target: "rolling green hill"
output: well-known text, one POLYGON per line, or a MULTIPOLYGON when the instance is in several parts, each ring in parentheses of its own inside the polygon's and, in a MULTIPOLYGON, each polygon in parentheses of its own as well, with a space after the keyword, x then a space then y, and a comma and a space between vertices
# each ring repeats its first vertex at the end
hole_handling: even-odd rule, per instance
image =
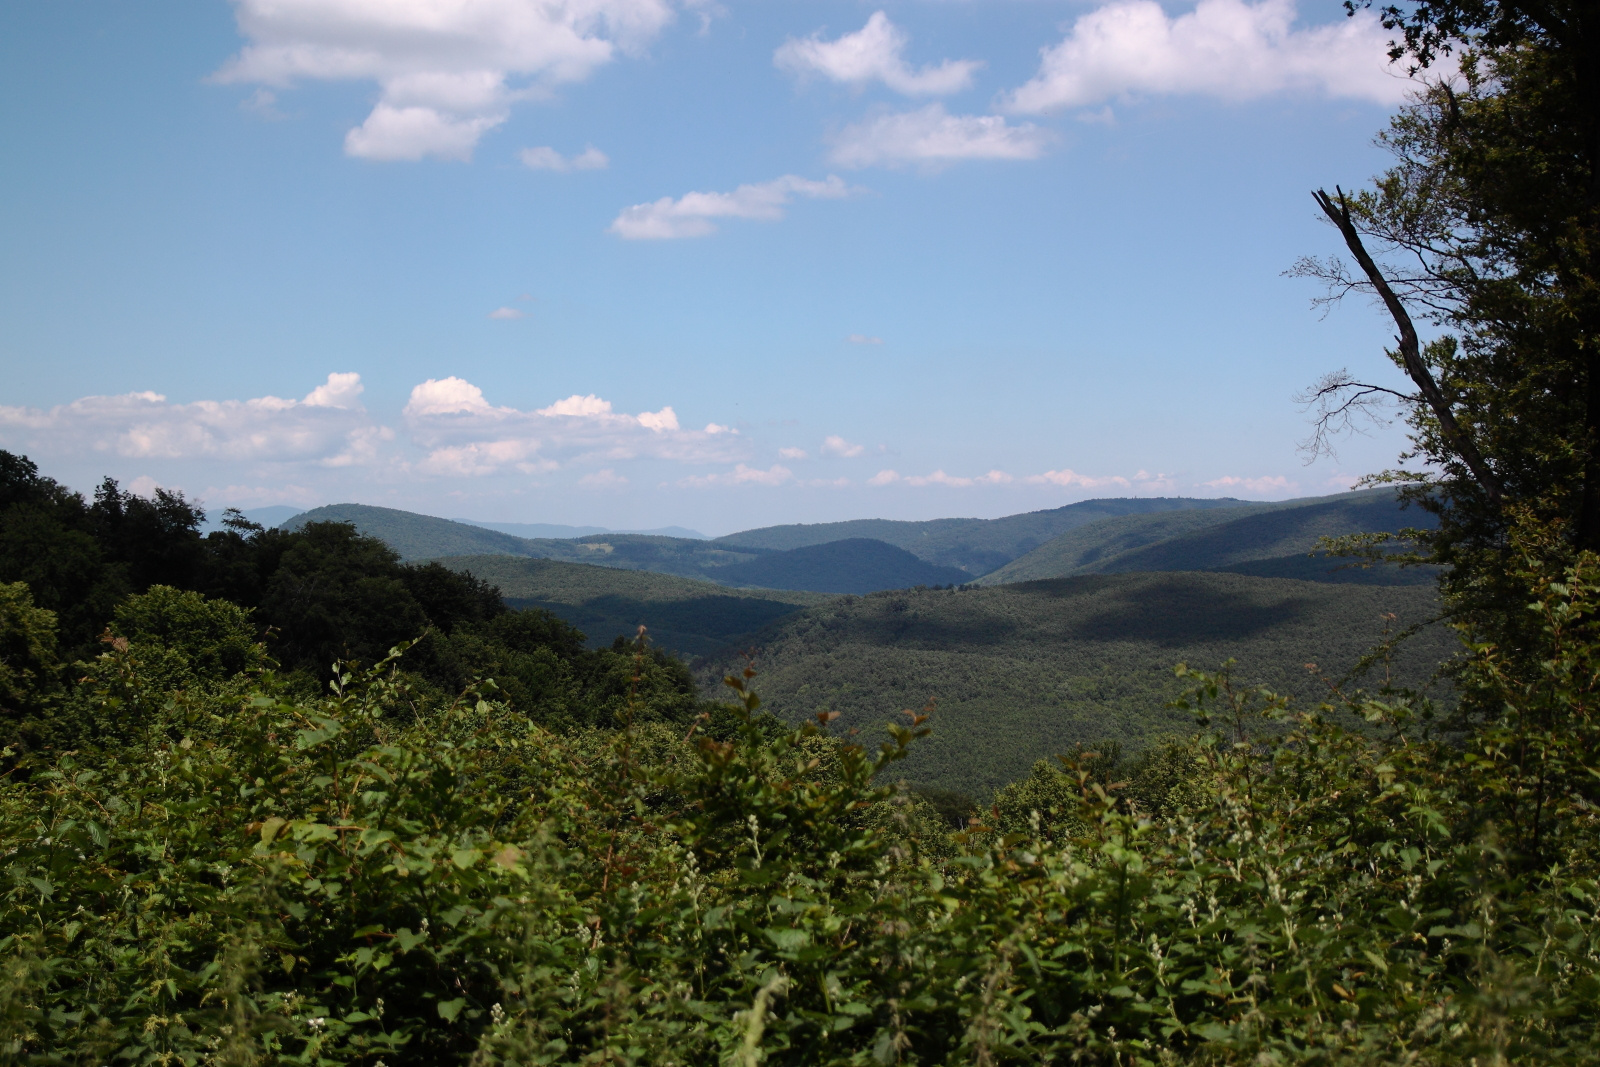
POLYGON ((1058 508, 992 519, 956 518, 918 522, 874 519, 767 527, 727 535, 716 542, 730 547, 785 550, 853 538, 871 538, 902 548, 931 563, 960 568, 972 576, 984 575, 1074 528, 1111 517, 1195 509, 1234 508, 1244 503, 1233 499, 1151 498, 1089 500, 1058 508))
POLYGON ((716 576, 727 581, 768 588, 863 594, 880 590, 964 582, 969 576, 959 569, 928 563, 908 551, 872 538, 852 538, 776 552, 742 563, 719 568, 716 576))
MULTIPOLYGON (((498 553, 523 556, 548 554, 537 549, 545 543, 446 519, 382 507, 346 503, 319 507, 299 514, 281 525, 281 529, 296 530, 311 522, 332 522, 351 523, 359 532, 380 538, 406 560, 452 555, 498 553)), ((555 551, 568 552, 563 543, 555 551)))
MULTIPOLYGON (((933 735, 902 767, 913 783, 982 795, 1025 774, 1034 761, 1084 742, 1115 738, 1132 750, 1163 733, 1191 728, 1187 715, 1162 707, 1181 689, 1170 668, 1180 660, 1207 669, 1236 657, 1239 676, 1312 699, 1321 686, 1303 667, 1310 660, 1336 675, 1352 666, 1383 634, 1387 611, 1398 628, 1431 618, 1438 603, 1432 588, 1341 585, 1215 573, 1143 573, 1083 577, 946 591, 912 591, 841 598, 779 620, 757 636, 757 688, 767 709, 792 722, 824 710, 841 712, 836 728, 858 728, 875 743, 884 720, 936 698, 933 735)), ((1408 642, 1397 664, 1401 676, 1417 683, 1454 648, 1454 634, 1436 624, 1408 642)), ((697 665, 708 693, 737 660, 724 654, 697 665)))
POLYGON ((1131 516, 1103 520, 1075 529, 983 577, 980 584, 989 585, 1094 573, 1123 573, 1139 571, 1224 570, 1268 576, 1371 584, 1403 584, 1432 581, 1432 573, 1388 567, 1364 570, 1343 568, 1344 559, 1308 558, 1321 537, 1431 525, 1434 517, 1414 510, 1401 511, 1389 489, 1375 489, 1320 498, 1248 505, 1233 509, 1131 516))
POLYGON ((583 630, 593 648, 610 644, 617 635, 632 636, 640 623, 647 626, 654 644, 692 658, 720 651, 736 640, 802 608, 832 601, 832 596, 814 593, 752 589, 732 589, 706 582, 652 572, 502 555, 448 557, 437 561, 453 569, 467 571, 498 586, 510 607, 543 607, 583 630))

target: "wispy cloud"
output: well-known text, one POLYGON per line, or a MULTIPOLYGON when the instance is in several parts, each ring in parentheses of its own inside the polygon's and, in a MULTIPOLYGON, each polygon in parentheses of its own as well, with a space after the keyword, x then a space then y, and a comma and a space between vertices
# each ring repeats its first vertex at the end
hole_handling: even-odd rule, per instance
POLYGON ((517 320, 525 317, 525 313, 518 309, 507 306, 502 306, 489 313, 487 317, 493 320, 504 320, 506 321, 517 320))
POLYGON ((776 222, 784 217, 784 210, 795 197, 834 199, 846 197, 854 191, 842 179, 831 175, 821 182, 787 174, 772 181, 740 186, 731 193, 709 192, 691 192, 677 199, 668 197, 624 209, 611 224, 609 231, 625 239, 672 239, 703 236, 716 232, 714 220, 728 218, 776 222))
POLYGON ((915 164, 928 168, 971 160, 1031 160, 1041 157, 1054 135, 1030 123, 1011 125, 1004 117, 993 115, 951 115, 937 102, 915 111, 883 114, 846 127, 834 138, 830 157, 837 165, 853 168, 915 164))
POLYGON ((592 488, 599 488, 603 489, 620 488, 629 484, 629 479, 624 476, 617 474, 615 470, 610 468, 605 468, 585 475, 579 479, 579 484, 592 488))
POLYGON ((927 475, 903 476, 893 469, 884 469, 868 479, 867 484, 871 486, 883 486, 900 483, 914 487, 941 486, 956 488, 966 488, 976 486, 992 486, 1009 484, 1015 480, 1012 475, 1000 470, 992 470, 982 475, 970 477, 950 475, 941 468, 927 475))
POLYGON ((1264 0, 1254 5, 1241 0, 1201 0, 1192 11, 1173 17, 1153 0, 1120 0, 1079 16, 1062 42, 1042 50, 1042 63, 1035 77, 1004 98, 1003 110, 1031 113, 1097 105, 1109 100, 1141 95, 1198 94, 1243 101, 1292 91, 1397 104, 1413 86, 1387 59, 1388 38, 1375 13, 1365 12, 1321 26, 1297 28, 1295 0, 1264 0))
POLYGON ((562 172, 605 169, 609 166, 609 156, 591 145, 581 153, 570 157, 563 156, 559 151, 547 146, 524 148, 517 157, 529 169, 562 172))
POLYGON ((784 447, 779 449, 779 457, 791 461, 808 459, 809 455, 805 449, 794 447, 784 447))
POLYGON ((855 344, 880 345, 884 343, 882 338, 873 336, 856 333, 857 334, 851 334, 845 339, 850 343, 855 344))
POLYGON ((913 70, 903 56, 910 38, 881 11, 872 14, 863 29, 829 41, 817 34, 801 39, 790 39, 775 52, 774 61, 779 68, 801 76, 819 75, 835 82, 860 86, 877 80, 898 93, 911 96, 945 95, 969 88, 975 72, 984 65, 980 60, 951 60, 913 70))
POLYGON ((677 481, 677 486, 688 488, 706 488, 720 486, 760 485, 765 486, 779 486, 793 479, 793 472, 788 468, 776 464, 765 470, 748 467, 740 462, 733 470, 705 475, 688 476, 677 481))
POLYGON ((1198 484, 1202 486, 1215 489, 1243 491, 1256 495, 1286 494, 1299 488, 1298 484, 1284 476, 1240 477, 1235 476, 1225 476, 1198 484))

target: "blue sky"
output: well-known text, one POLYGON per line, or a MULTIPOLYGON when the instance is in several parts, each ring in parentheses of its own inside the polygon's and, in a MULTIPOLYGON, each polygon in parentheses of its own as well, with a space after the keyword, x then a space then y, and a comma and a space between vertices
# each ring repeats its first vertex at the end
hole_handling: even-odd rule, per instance
POLYGON ((638 527, 680 524, 716 533, 775 522, 1008 514, 1096 496, 1183 495, 1273 498, 1328 493, 1394 460, 1402 434, 1381 428, 1307 467, 1295 446, 1308 430, 1292 394, 1340 366, 1390 382, 1384 319, 1359 301, 1320 318, 1310 283, 1282 276, 1298 256, 1336 251, 1336 234, 1316 219, 1310 188, 1363 182, 1386 162, 1372 141, 1406 90, 1383 60, 1384 32, 1328 0, 1066 3, 1025 0, 751 4, 662 0, 65 0, 0 6, 0 447, 31 454, 49 474, 85 490, 106 473, 138 487, 175 486, 215 507, 355 501, 481 519, 638 527))

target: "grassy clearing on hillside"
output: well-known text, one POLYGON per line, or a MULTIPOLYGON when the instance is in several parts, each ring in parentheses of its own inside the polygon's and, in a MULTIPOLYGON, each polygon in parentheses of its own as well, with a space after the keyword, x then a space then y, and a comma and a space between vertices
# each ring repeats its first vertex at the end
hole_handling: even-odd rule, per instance
MULTIPOLYGON (((1307 698, 1324 695, 1323 685, 1303 666, 1311 661, 1336 678, 1383 638, 1385 627, 1399 628, 1431 619, 1438 606, 1431 588, 1338 585, 1213 573, 1156 573, 1074 578, 959 591, 911 591, 842 598, 780 621, 759 636, 758 684, 766 709, 793 723, 820 711, 840 711, 835 731, 857 728, 870 737, 902 710, 937 700, 933 734, 901 768, 912 783, 983 795, 1026 774, 1034 762, 1086 742, 1114 739, 1135 750, 1163 734, 1191 729, 1191 718, 1163 706, 1181 689, 1171 670, 1180 660, 1202 668, 1236 658, 1239 677, 1307 698)), ((1406 643, 1397 659, 1398 677, 1417 684, 1457 647, 1454 635, 1437 623, 1406 643)), ((697 672, 709 692, 738 661, 727 654, 701 664, 697 672)))
POLYGON ((706 582, 653 572, 507 556, 491 555, 443 558, 439 562, 457 571, 467 571, 498 586, 512 608, 543 607, 584 631, 592 647, 610 645, 617 635, 633 636, 639 624, 646 625, 656 646, 690 656, 703 656, 722 650, 731 640, 757 630, 804 607, 832 601, 832 595, 805 592, 730 588, 706 582))

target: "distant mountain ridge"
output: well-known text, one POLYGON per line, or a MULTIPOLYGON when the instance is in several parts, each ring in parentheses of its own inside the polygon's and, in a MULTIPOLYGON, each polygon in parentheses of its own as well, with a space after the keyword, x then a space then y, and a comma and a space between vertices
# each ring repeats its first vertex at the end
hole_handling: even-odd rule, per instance
POLYGON ((1249 505, 1221 511, 1124 517, 1085 525, 1016 559, 979 580, 986 585, 1094 574, 1169 571, 1219 571, 1312 580, 1399 584, 1432 580, 1432 573, 1422 569, 1398 570, 1392 567, 1371 570, 1341 569, 1347 561, 1311 557, 1321 538, 1361 532, 1396 532, 1403 528, 1432 528, 1437 519, 1420 510, 1402 510, 1392 489, 1380 488, 1317 498, 1249 505))
POLYGON ((868 519, 816 524, 797 524, 759 528, 719 537, 715 543, 744 548, 785 550, 847 539, 869 538, 897 546, 930 563, 963 569, 972 578, 985 575, 1072 529, 1107 518, 1145 513, 1244 506, 1246 502, 1231 498, 1109 498, 1084 501, 1057 508, 991 519, 957 518, 916 521, 868 519))
MULTIPOLYGON (((297 515, 302 513, 303 509, 287 505, 273 505, 256 508, 240 509, 243 517, 268 529, 275 528, 287 522, 297 515)), ((202 532, 207 533, 224 529, 222 521, 226 509, 207 509, 207 520, 201 527, 202 532)))
POLYGON ((994 585, 1088 574, 1145 571, 1216 571, 1327 582, 1392 585, 1431 581, 1433 574, 1422 569, 1351 569, 1341 561, 1310 557, 1320 537, 1430 525, 1432 518, 1421 512, 1403 516, 1392 490, 1379 489, 1264 504, 1233 499, 1141 498, 1096 500, 991 520, 958 518, 915 522, 880 520, 760 528, 711 540, 643 534, 604 533, 565 538, 529 538, 474 524, 368 505, 334 504, 294 516, 283 526, 291 530, 314 521, 346 522, 385 541, 407 560, 499 555, 591 564, 607 568, 654 572, 727 586, 861 594, 887 589, 956 584, 994 585), (995 564, 980 576, 972 568, 995 564))
POLYGON ((633 534, 703 540, 708 540, 707 535, 685 527, 671 526, 652 529, 616 529, 594 526, 574 526, 543 523, 490 522, 456 517, 450 521, 476 526, 529 539, 569 539, 604 534, 633 534))
POLYGON ((383 539, 407 561, 502 555, 591 564, 614 569, 650 571, 729 586, 840 593, 861 593, 901 586, 960 583, 971 577, 966 572, 929 563, 899 548, 875 540, 855 539, 793 552, 737 547, 715 541, 647 535, 607 534, 568 539, 526 538, 451 520, 366 505, 342 504, 318 508, 294 517, 286 527, 295 530, 307 523, 325 521, 353 523, 361 532, 383 539))

